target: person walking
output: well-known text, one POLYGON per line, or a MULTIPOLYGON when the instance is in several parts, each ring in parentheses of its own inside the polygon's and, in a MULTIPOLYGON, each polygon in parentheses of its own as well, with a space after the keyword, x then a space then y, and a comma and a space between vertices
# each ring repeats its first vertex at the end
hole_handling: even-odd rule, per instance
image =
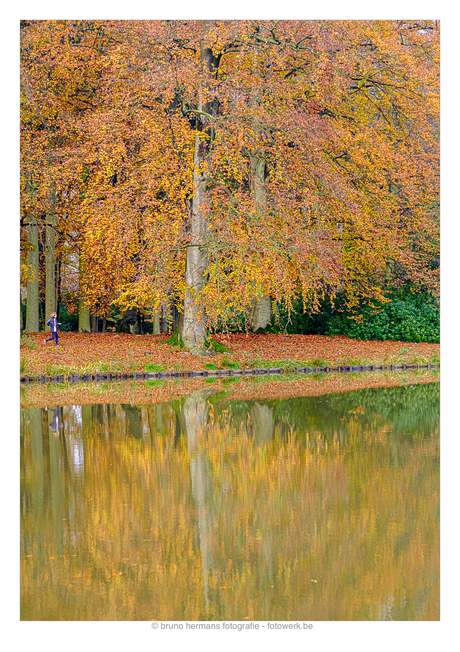
POLYGON ((61 325, 57 320, 57 312, 56 314, 55 312, 50 315, 50 319, 47 321, 47 325, 50 326, 51 333, 51 337, 47 339, 44 339, 45 346, 47 342, 52 340, 55 339, 56 341, 55 345, 58 346, 58 338, 57 325, 61 325))

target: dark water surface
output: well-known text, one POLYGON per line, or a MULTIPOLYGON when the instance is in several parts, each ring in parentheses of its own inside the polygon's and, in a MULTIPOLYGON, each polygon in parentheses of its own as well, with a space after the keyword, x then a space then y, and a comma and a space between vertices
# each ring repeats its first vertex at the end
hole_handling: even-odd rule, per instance
POLYGON ((21 410, 21 619, 34 620, 439 620, 439 383, 434 383, 274 401, 229 401, 210 390, 196 392, 179 401, 157 405, 105 404, 21 410))

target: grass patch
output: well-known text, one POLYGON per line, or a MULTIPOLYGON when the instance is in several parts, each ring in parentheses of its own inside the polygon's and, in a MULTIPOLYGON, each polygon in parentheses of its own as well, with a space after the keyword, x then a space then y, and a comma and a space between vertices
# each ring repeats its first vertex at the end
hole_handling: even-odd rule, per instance
POLYGON ((149 387, 155 387, 159 386, 164 385, 167 381, 159 379, 155 379, 157 380, 149 380, 145 381, 145 385, 149 387))
POLYGON ((30 349, 37 349, 37 344, 33 337, 29 334, 28 333, 24 333, 21 337, 20 346, 22 347, 26 347, 30 349))
POLYGON ((230 359, 228 356, 224 356, 221 361, 220 364, 220 368, 225 369, 241 369, 241 366, 239 362, 235 360, 230 359))
POLYGON ((145 370, 148 372, 159 372, 164 370, 164 367, 160 365, 152 364, 147 364, 149 365, 145 365, 145 370))
POLYGON ((237 376, 233 377, 223 378, 221 380, 223 386, 226 386, 233 383, 239 382, 243 379, 242 378, 241 376, 237 376))
POLYGON ((212 370, 217 370, 218 368, 216 364, 212 363, 205 363, 204 365, 205 369, 212 370))
POLYGON ((323 368, 326 367, 333 366, 332 363, 324 360, 322 359, 316 358, 312 360, 307 362, 303 365, 301 366, 312 367, 319 367, 323 368))

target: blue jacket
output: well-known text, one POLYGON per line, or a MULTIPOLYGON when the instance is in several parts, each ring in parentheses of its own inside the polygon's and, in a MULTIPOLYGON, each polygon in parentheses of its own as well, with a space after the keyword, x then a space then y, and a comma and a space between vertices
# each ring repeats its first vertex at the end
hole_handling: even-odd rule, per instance
POLYGON ((56 332, 57 330, 58 323, 56 318, 52 317, 54 318, 50 318, 47 322, 47 325, 50 326, 51 332, 56 332))

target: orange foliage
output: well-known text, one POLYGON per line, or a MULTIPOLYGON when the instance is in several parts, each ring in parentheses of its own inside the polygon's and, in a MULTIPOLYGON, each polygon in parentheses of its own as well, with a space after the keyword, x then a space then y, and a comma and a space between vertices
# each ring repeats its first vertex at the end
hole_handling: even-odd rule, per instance
POLYGON ((344 291, 351 306, 368 297, 380 297, 384 280, 403 281, 437 292, 438 278, 432 264, 438 253, 438 116, 439 30, 436 21, 254 21, 183 21, 24 21, 21 33, 22 115, 22 215, 46 216, 50 183, 56 185, 59 241, 69 257, 81 254, 80 287, 93 311, 105 313, 114 301, 123 307, 157 308, 173 296, 180 302, 186 293, 185 267, 197 174, 206 179, 204 205, 206 227, 198 244, 206 254, 206 284, 196 299, 205 306, 208 323, 215 323, 220 316, 247 309, 253 296, 263 294, 288 303, 299 292, 308 307, 315 308, 324 292, 344 291), (256 154, 266 162, 266 207, 262 215, 253 195, 250 159, 256 154), (212 74, 202 75, 202 47, 212 54, 212 74), (193 154, 196 137, 208 150, 198 165, 193 154))

